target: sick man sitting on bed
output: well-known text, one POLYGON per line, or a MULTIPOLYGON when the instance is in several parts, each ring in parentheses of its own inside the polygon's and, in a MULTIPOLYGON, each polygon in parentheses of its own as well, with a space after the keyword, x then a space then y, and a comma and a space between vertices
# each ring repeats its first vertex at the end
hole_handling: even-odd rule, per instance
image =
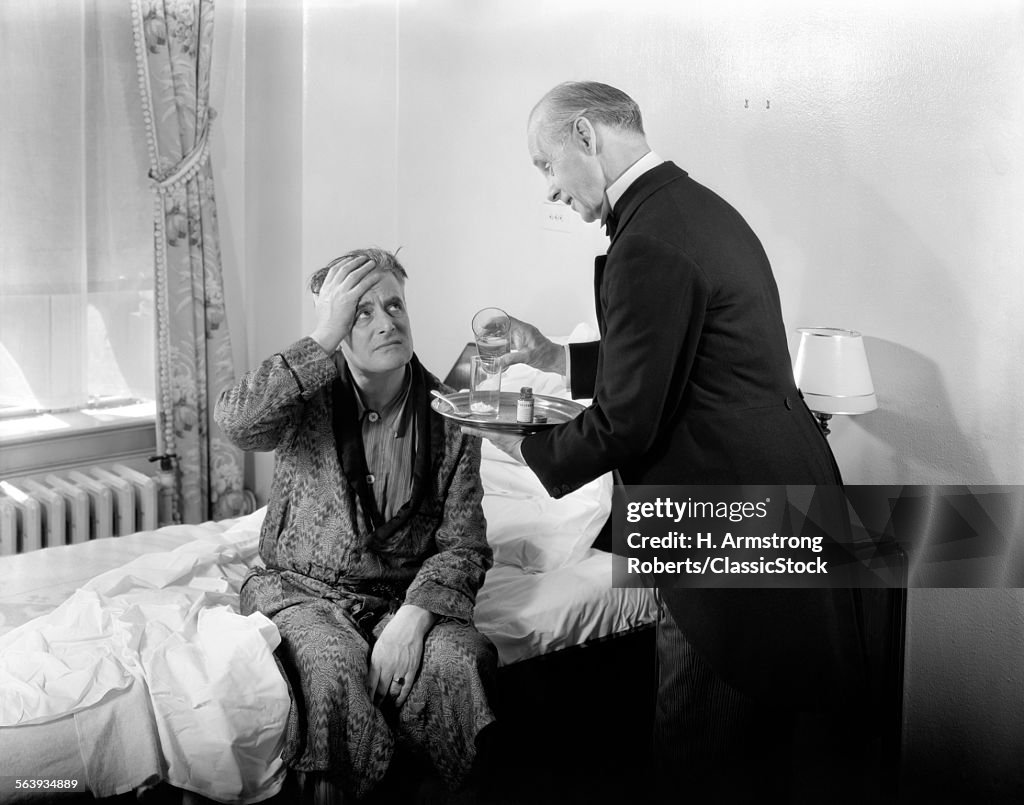
POLYGON ((385 775, 397 740, 430 763, 451 789, 464 784, 477 755, 477 736, 494 718, 487 699, 498 663, 493 645, 473 627, 474 598, 492 561, 481 505, 480 443, 431 410, 429 392, 442 386, 416 359, 404 293, 405 270, 390 252, 370 248, 347 253, 316 273, 309 283, 315 297, 316 325, 312 334, 269 358, 220 396, 215 419, 232 441, 245 450, 277 450, 272 489, 259 545, 265 567, 250 572, 241 591, 242 612, 260 611, 274 621, 283 639, 277 652, 294 692, 283 757, 292 770, 304 772, 315 802, 338 802, 367 794, 385 775))

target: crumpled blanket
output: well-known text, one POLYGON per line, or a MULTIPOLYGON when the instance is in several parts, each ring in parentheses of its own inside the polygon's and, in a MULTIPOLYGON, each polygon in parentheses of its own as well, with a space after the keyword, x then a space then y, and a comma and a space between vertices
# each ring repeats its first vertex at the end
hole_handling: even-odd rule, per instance
POLYGON ((53 611, 0 636, 0 727, 42 723, 83 710, 138 684, 147 688, 153 713, 139 713, 139 718, 155 718, 169 783, 223 802, 255 802, 277 793, 286 773, 280 758, 289 693, 272 654, 281 639, 274 624, 258 612, 246 617, 238 614, 238 589, 257 553, 257 538, 252 529, 227 529, 214 540, 198 539, 173 551, 146 555, 93 579, 53 611))

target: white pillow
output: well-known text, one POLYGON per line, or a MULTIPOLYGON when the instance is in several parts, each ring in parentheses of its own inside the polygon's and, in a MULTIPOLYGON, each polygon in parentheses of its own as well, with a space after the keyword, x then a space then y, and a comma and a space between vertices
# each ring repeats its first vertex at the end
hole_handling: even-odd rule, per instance
POLYGON ((259 555, 259 539, 261 530, 267 511, 267 506, 263 506, 248 515, 242 516, 230 521, 231 525, 213 539, 223 543, 231 543, 237 547, 241 555, 250 567, 263 564, 262 559, 259 555))
POLYGON ((579 562, 590 548, 611 511, 612 476, 608 474, 559 499, 551 498, 529 467, 511 461, 485 441, 481 466, 484 495, 482 504, 487 523, 487 538, 493 550, 495 562, 519 567, 528 572, 536 573, 554 570, 579 562))
POLYGON ((551 336, 550 338, 553 342, 562 344, 594 341, 599 339, 599 333, 594 326, 585 322, 582 322, 577 324, 571 332, 566 336, 551 336))

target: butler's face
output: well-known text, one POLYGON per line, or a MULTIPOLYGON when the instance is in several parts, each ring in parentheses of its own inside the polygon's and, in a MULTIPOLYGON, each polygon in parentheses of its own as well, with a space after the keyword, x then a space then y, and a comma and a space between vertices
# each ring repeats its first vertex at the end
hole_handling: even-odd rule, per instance
POLYGON ((382 271, 380 281, 359 300, 351 333, 342 341, 341 348, 350 367, 365 375, 382 374, 403 368, 411 359, 413 352, 411 326, 406 307, 403 282, 391 271, 382 271))
POLYGON ((543 114, 532 121, 528 131, 528 145, 533 163, 541 172, 547 182, 546 199, 551 202, 562 202, 572 207, 584 221, 590 222, 601 219, 605 196, 604 174, 593 147, 593 131, 588 122, 581 118, 574 122, 571 132, 563 143, 549 136, 545 129, 543 114))

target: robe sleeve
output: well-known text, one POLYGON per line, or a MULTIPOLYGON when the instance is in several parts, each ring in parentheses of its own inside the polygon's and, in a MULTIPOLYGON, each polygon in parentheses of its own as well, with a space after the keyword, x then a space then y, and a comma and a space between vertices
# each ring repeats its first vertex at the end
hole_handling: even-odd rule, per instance
POLYGON ((311 397, 338 377, 337 369, 332 358, 312 338, 306 337, 293 344, 287 349, 268 358, 258 367, 248 372, 232 387, 222 392, 215 407, 215 420, 227 437, 240 449, 253 451, 269 451, 277 448, 285 434, 293 427, 305 404, 311 397))

